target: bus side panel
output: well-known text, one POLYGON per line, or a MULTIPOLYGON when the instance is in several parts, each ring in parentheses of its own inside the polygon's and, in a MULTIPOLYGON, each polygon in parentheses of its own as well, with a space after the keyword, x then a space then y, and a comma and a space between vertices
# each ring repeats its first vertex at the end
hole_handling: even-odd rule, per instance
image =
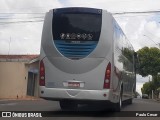
MULTIPOLYGON (((118 25, 114 19, 114 37, 114 64, 115 64, 114 68, 115 70, 114 75, 114 79, 118 81, 119 81, 119 85, 123 84, 123 94, 122 99, 124 100, 132 98, 135 78, 134 68, 133 64, 134 66, 133 56, 134 52, 133 48, 130 43, 127 39, 123 32, 118 25)), ((118 89, 118 86, 117 87, 118 89)), ((120 88, 119 89, 120 91, 120 88)))

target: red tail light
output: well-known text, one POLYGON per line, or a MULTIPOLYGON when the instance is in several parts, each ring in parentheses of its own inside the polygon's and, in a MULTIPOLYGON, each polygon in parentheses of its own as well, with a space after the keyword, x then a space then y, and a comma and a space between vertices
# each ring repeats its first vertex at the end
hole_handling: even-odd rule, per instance
POLYGON ((104 84, 103 88, 105 89, 109 89, 110 88, 110 84, 111 74, 111 63, 109 62, 106 69, 105 75, 104 84))
POLYGON ((42 59, 40 62, 39 74, 40 72, 39 79, 39 85, 41 86, 45 86, 45 69, 44 64, 42 59))

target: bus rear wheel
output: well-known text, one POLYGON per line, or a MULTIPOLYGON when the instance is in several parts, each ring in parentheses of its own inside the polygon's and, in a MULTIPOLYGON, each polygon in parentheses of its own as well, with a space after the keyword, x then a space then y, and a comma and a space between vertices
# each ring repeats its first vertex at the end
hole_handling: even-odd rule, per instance
POLYGON ((122 90, 119 97, 119 101, 120 102, 116 103, 115 102, 114 111, 119 112, 121 111, 122 105, 122 90))
POLYGON ((128 104, 132 104, 133 102, 132 98, 128 99, 127 102, 128 104))
POLYGON ((78 104, 76 102, 72 101, 59 101, 60 106, 61 110, 76 110, 78 106, 78 104))

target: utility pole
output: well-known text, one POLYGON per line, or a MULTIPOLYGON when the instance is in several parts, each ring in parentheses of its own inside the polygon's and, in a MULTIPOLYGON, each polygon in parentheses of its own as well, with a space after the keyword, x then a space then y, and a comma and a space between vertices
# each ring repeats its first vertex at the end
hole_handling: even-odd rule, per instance
POLYGON ((9 47, 8 54, 8 56, 10 52, 10 48, 11 38, 10 36, 9 47))
POLYGON ((152 89, 152 99, 154 99, 154 95, 153 97, 154 94, 152 89))
MULTIPOLYGON (((158 98, 159 100, 160 98, 160 87, 157 89, 159 93, 158 98)), ((158 72, 157 77, 158 75, 158 80, 160 77, 160 72, 158 72)), ((159 45, 160 45, 160 44, 159 43, 159 45)))
MULTIPOLYGON (((154 94, 152 89, 151 95, 151 99, 154 99, 153 93, 154 94)), ((150 75, 149 77, 149 82, 151 82, 150 75)), ((149 94, 149 96, 150 96, 150 95, 149 94)))

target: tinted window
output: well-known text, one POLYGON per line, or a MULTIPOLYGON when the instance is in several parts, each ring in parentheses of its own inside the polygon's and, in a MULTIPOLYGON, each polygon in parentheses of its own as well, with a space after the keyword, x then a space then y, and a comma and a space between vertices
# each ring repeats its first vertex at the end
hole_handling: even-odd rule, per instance
POLYGON ((102 19, 102 15, 101 14, 85 13, 54 13, 53 18, 53 26, 52 28, 54 40, 58 40, 73 41, 98 41, 99 39, 101 28, 102 19))

